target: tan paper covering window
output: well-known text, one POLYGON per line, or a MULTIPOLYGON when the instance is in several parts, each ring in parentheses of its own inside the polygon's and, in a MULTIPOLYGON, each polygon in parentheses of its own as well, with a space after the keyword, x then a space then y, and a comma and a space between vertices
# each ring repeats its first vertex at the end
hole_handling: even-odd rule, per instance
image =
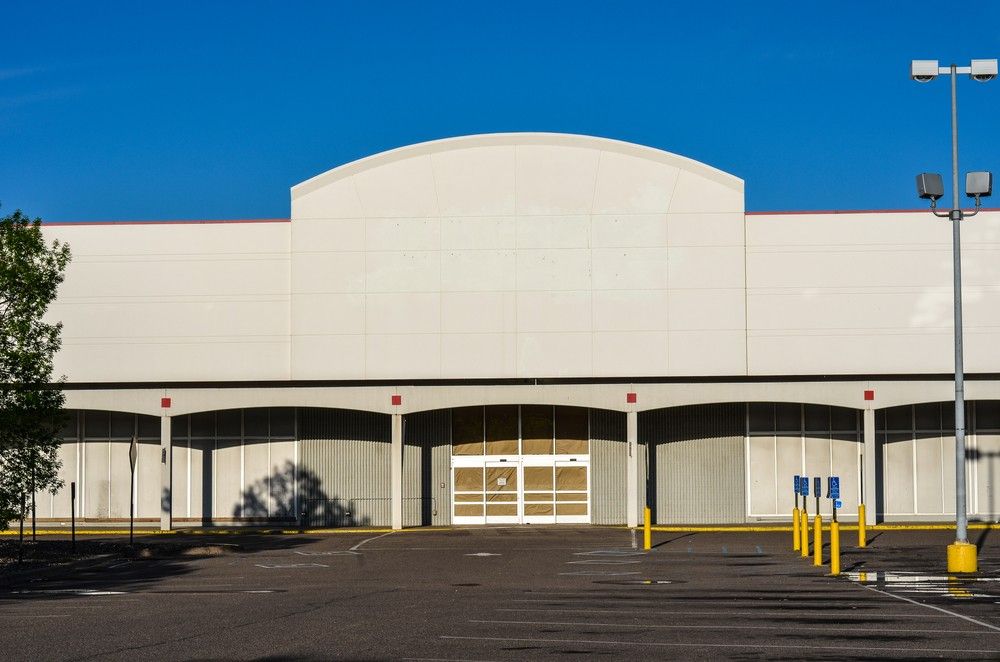
POLYGON ((518 453, 518 436, 519 432, 518 415, 518 407, 514 405, 505 405, 501 406, 489 406, 485 408, 486 424, 486 455, 510 455, 518 453))
POLYGON ((546 405, 526 405, 521 408, 521 422, 522 450, 523 454, 553 454, 553 432, 554 428, 553 413, 553 407, 546 405))
POLYGON ((454 481, 456 492, 464 492, 477 491, 481 493, 484 489, 483 476, 483 469, 476 467, 472 468, 456 468, 454 481))
POLYGON ((578 467, 556 467, 556 489, 559 491, 587 491, 587 481, 586 468, 582 466, 578 467))
POLYGON ((562 503, 557 504, 556 515, 587 515, 587 504, 583 503, 578 504, 572 503, 562 503))
POLYGON ((589 445, 588 441, 589 435, 588 412, 586 408, 558 406, 555 409, 555 454, 587 454, 589 445))
POLYGON ((551 466, 547 467, 540 467, 526 466, 524 469, 524 489, 527 491, 551 491, 553 488, 553 469, 551 466))
POLYGON ((524 498, 525 502, 553 502, 554 493, 550 491, 548 492, 524 492, 524 498))
POLYGON ((587 492, 556 492, 556 500, 560 502, 587 502, 587 492))
POLYGON ((516 466, 510 467, 487 467, 486 472, 486 491, 491 492, 517 492, 517 473, 516 466))
POLYGON ((483 407, 465 407, 452 410, 452 455, 484 455, 483 428, 483 407))
POLYGON ((550 516, 554 514, 554 506, 550 503, 526 503, 524 506, 524 515, 529 515, 550 516))

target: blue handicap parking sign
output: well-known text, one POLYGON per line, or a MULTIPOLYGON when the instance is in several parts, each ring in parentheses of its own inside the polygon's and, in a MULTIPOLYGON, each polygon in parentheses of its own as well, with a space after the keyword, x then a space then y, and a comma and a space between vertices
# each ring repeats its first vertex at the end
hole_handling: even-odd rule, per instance
POLYGON ((794 490, 795 494, 799 494, 800 492, 800 476, 795 474, 794 479, 794 490))
POLYGON ((814 493, 816 497, 821 496, 822 492, 821 487, 821 478, 818 476, 814 478, 814 493))
POLYGON ((831 476, 829 479, 828 498, 835 499, 839 499, 840 497, 839 477, 831 476))
POLYGON ((807 476, 802 476, 800 482, 800 493, 804 496, 809 496, 809 481, 807 476))
POLYGON ((838 509, 842 508, 842 501, 838 499, 834 501, 834 508, 838 509))

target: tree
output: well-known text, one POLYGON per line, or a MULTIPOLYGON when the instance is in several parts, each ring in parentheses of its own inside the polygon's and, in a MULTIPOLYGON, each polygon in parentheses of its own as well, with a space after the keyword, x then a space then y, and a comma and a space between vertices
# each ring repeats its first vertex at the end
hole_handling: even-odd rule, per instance
POLYGON ((56 491, 62 483, 58 476, 59 432, 62 426, 64 397, 59 385, 64 379, 52 380, 53 359, 60 346, 61 323, 46 321, 45 315, 49 305, 54 299, 70 258, 69 246, 56 240, 49 246, 41 233, 41 219, 31 220, 19 210, 0 219, 0 529, 21 515, 22 498, 34 489, 56 491))

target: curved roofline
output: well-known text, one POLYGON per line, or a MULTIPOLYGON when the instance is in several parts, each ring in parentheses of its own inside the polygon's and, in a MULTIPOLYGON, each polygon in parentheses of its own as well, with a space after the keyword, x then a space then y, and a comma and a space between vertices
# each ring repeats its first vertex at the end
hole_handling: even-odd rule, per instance
POLYGON ((329 184, 358 173, 409 158, 468 148, 496 146, 545 145, 599 149, 667 164, 694 173, 723 185, 743 191, 744 181, 740 178, 698 161, 659 149, 625 141, 579 134, 536 132, 512 132, 459 136, 418 143, 389 150, 356 160, 329 170, 293 186, 291 190, 293 198, 307 194, 329 184))

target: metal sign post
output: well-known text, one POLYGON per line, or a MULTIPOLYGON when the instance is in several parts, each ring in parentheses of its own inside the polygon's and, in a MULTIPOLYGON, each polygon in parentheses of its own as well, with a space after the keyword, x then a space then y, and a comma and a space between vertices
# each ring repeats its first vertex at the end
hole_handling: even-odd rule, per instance
POLYGON ((833 521, 837 522, 837 509, 842 505, 840 501, 840 488, 839 477, 835 476, 828 477, 828 492, 827 497, 833 500, 833 521))
POLYGON ((34 455, 32 455, 31 476, 31 518, 32 542, 37 542, 36 533, 36 504, 35 493, 36 489, 35 478, 35 468, 34 455))
POLYGON ((135 470, 137 458, 137 438, 133 436, 129 451, 130 469, 130 546, 134 544, 134 508, 135 470))
POLYGON ((76 509, 75 505, 76 501, 76 484, 75 481, 71 483, 71 535, 71 545, 72 553, 75 554, 76 552, 75 519, 75 513, 76 509))
POLYGON ((808 517, 807 510, 807 498, 809 494, 809 480, 807 476, 800 476, 799 490, 802 497, 802 510, 800 514, 800 552, 802 557, 809 557, 808 517))
POLYGON ((822 565, 822 517, 820 511, 820 502, 822 486, 822 479, 817 475, 814 479, 814 494, 816 502, 816 512, 814 520, 814 565, 818 566, 822 565))
POLYGON ((799 505, 800 477, 799 475, 795 475, 793 481, 793 486, 795 502, 795 506, 793 510, 792 520, 793 536, 793 551, 799 550, 800 546, 799 520, 800 514, 799 505))
POLYGON ((837 518, 837 511, 842 505, 840 498, 840 488, 839 477, 831 475, 828 479, 828 490, 827 497, 833 500, 832 509, 832 519, 830 527, 831 537, 830 551, 831 567, 831 574, 837 577, 840 573, 840 548, 839 525, 837 518))
POLYGON ((22 487, 20 502, 20 516, 19 535, 18 558, 18 563, 23 562, 23 551, 24 529, 25 503, 25 495, 22 487))

